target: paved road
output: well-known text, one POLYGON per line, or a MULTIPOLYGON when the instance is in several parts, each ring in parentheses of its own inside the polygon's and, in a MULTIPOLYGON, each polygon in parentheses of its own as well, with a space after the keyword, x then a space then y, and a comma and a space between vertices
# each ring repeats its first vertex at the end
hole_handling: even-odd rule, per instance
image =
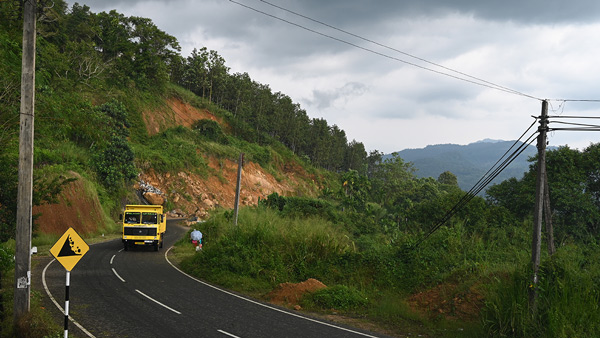
MULTIPOLYGON (((170 222, 165 238, 164 249, 154 253, 151 248, 123 251, 120 239, 92 245, 89 251, 77 264, 70 275, 70 314, 74 321, 69 323, 69 333, 81 337, 234 337, 246 338, 283 337, 379 337, 383 336, 303 316, 220 289, 186 275, 170 264, 167 249, 183 236, 187 229, 170 222)), ((35 276, 38 285, 45 284, 48 292, 61 308, 60 310, 54 305, 47 306, 60 318, 65 297, 65 270, 58 262, 48 259, 35 270, 41 276, 35 276)))

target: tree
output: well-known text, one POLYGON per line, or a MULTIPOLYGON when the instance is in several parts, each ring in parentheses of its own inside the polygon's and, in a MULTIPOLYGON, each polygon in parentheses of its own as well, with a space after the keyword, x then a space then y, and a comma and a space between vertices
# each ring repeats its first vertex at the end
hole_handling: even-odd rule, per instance
POLYGON ((367 175, 367 154, 365 150, 364 145, 360 142, 355 141, 357 140, 353 140, 349 143, 344 156, 344 162, 343 169, 348 170, 352 169, 357 171, 363 175, 367 175))
POLYGON ((199 52, 195 47, 190 56, 188 56, 184 67, 185 69, 183 75, 183 81, 182 85, 189 90, 200 96, 205 97, 205 90, 208 85, 208 69, 207 65, 208 59, 208 53, 206 47, 203 47, 199 52))
POLYGON ((439 175, 438 180, 437 180, 440 184, 444 184, 458 187, 458 181, 457 177, 453 173, 449 171, 445 171, 439 175))
MULTIPOLYGON (((579 240, 587 240, 593 237, 597 239, 600 235, 600 211, 598 207, 598 197, 600 193, 598 189, 598 167, 600 163, 598 156, 598 145, 593 145, 585 149, 583 153, 565 146, 557 149, 548 151, 546 155, 550 202, 556 239, 559 243, 570 239, 579 240)), ((533 162, 529 170, 520 181, 513 178, 491 187, 487 190, 487 199, 489 203, 506 208, 519 218, 532 217, 535 193, 535 180, 537 169, 536 157, 529 160, 533 162)))
POLYGON ((175 54, 181 50, 176 38, 157 28, 149 18, 131 17, 126 21, 131 28, 129 39, 133 49, 132 60, 134 75, 134 80, 143 88, 155 88, 164 86, 168 81, 168 76, 167 63, 175 54))
POLYGON ((225 66, 225 62, 224 58, 219 55, 215 50, 211 50, 209 54, 208 63, 208 69, 209 101, 212 102, 216 98, 216 103, 219 104, 223 101, 223 98, 226 90, 229 68, 225 66))
POLYGON ((337 172, 341 171, 343 166, 344 158, 347 148, 347 138, 345 132, 338 127, 337 125, 333 125, 330 129, 329 136, 330 134, 329 141, 326 141, 326 145, 328 146, 328 150, 329 156, 326 157, 326 168, 331 171, 337 172))
POLYGON ((371 199, 375 202, 383 206, 392 214, 396 215, 397 221, 405 218, 414 205, 413 199, 419 187, 419 185, 414 175, 415 169, 411 163, 404 162, 402 158, 396 153, 392 153, 392 157, 376 165, 371 175, 372 188, 371 199))
POLYGON ((366 161, 367 169, 367 175, 371 178, 374 176, 377 170, 379 165, 381 164, 382 160, 384 154, 381 152, 377 150, 372 150, 367 157, 366 161))
POLYGON ((502 207, 508 210, 520 220, 532 215, 534 203, 535 183, 532 179, 533 178, 529 173, 521 180, 511 178, 502 182, 499 184, 495 184, 486 190, 486 200, 491 204, 495 206, 502 207))
POLYGON ((328 141, 330 140, 329 127, 326 120, 322 119, 312 118, 309 130, 310 139, 307 145, 306 153, 311 159, 313 164, 319 166, 324 167, 327 162, 327 156, 329 156, 329 150, 328 141))

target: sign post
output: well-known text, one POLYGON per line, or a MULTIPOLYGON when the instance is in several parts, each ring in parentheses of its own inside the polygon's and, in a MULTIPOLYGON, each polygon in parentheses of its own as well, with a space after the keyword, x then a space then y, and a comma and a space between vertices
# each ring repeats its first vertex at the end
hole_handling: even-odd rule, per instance
POLYGON ((64 309, 65 314, 64 327, 64 338, 68 337, 69 298, 70 272, 79 261, 89 250, 89 246, 77 233, 73 228, 69 228, 50 250, 51 254, 61 263, 66 270, 65 308, 64 309))

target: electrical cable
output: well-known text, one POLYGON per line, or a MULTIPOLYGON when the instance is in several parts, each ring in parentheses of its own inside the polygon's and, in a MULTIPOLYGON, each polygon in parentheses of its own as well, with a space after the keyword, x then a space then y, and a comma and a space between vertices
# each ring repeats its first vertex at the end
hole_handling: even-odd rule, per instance
POLYGON ((553 128, 549 130, 553 131, 600 131, 600 126, 596 127, 582 128, 553 128))
POLYGON ((412 250, 416 248, 447 222, 454 215, 476 196, 519 156, 526 150, 528 146, 532 144, 535 139, 534 137, 538 132, 537 130, 529 136, 525 142, 521 142, 519 146, 510 155, 506 156, 521 140, 531 129, 537 121, 534 122, 521 136, 504 154, 482 177, 469 191, 465 193, 461 199, 419 240, 412 246, 412 250), (501 161, 503 162, 499 165, 498 165, 501 161), (504 161, 501 160, 505 157, 504 161))
POLYGON ((505 89, 505 87, 495 85, 491 85, 485 82, 479 82, 471 80, 430 68, 392 56, 364 47, 358 45, 354 43, 332 36, 315 30, 290 21, 241 3, 234 0, 228 0, 231 2, 240 6, 281 21, 313 33, 348 45, 371 53, 377 55, 399 62, 424 70, 465 82, 492 89, 537 100, 540 101, 544 101, 542 99, 510 89, 505 89))
MULTIPOLYGON (((513 144, 501 157, 483 176, 475 185, 475 187, 480 184, 480 183, 483 179, 483 177, 487 176, 493 168, 497 166, 500 161, 511 151, 511 149, 515 147, 518 143, 525 135, 526 133, 530 131, 537 122, 536 118, 534 121, 522 134, 513 144)), ((528 141, 531 137, 531 135, 529 139, 528 137, 528 141)), ((474 190, 472 188, 470 191, 474 190)))
POLYGON ((600 119, 600 116, 564 116, 558 115, 560 116, 548 116, 548 118, 555 118, 580 119, 600 119))
POLYGON ((336 27, 326 23, 296 12, 274 4, 264 0, 258 0, 271 6, 292 14, 303 18, 327 27, 359 39, 393 51, 429 64, 461 75, 472 79, 513 93, 521 96, 532 97, 523 93, 513 89, 499 85, 494 83, 465 73, 442 65, 397 49, 358 35, 353 33, 336 27))
POLYGON ((552 99, 548 101, 554 101, 571 102, 596 102, 596 103, 600 102, 600 99, 552 99))
MULTIPOLYGON (((549 123, 558 124, 571 125, 576 126, 587 127, 591 127, 600 128, 600 125, 583 124, 577 123, 567 122, 557 121, 553 121, 549 123)), ((551 128, 552 130, 556 130, 556 128, 551 128)))
POLYGON ((498 169, 493 176, 489 176, 486 180, 486 184, 481 186, 475 193, 471 192, 465 194, 454 206, 450 211, 448 211, 436 225, 425 234, 425 236, 415 243, 412 247, 413 250, 417 247, 427 239, 436 231, 447 222, 463 207, 468 203, 488 184, 502 171, 528 147, 535 139, 528 143, 523 143, 524 147, 520 147, 518 151, 514 153, 510 160, 504 163, 506 164, 498 169))
MULTIPOLYGON (((540 101, 545 101, 537 97, 520 92, 450 68, 427 60, 363 37, 293 11, 287 9, 264 0, 259 1, 276 8, 362 40, 443 69, 461 75, 459 76, 433 69, 364 47, 337 37, 332 36, 265 12, 233 0, 228 1, 245 8, 316 34, 383 57, 454 79, 512 94, 526 97, 540 101)), ((532 127, 537 122, 534 122, 506 152, 458 202, 446 213, 442 219, 419 240, 413 247, 414 249, 418 246, 448 221, 456 213, 478 194, 532 144, 538 131, 532 133, 525 142, 521 142, 520 146, 508 156, 506 156, 532 127)), ((552 122, 579 126, 583 128, 547 128, 552 131, 561 130, 600 130, 600 126, 560 122, 552 122)), ((555 99, 551 101, 562 101, 561 107, 566 102, 600 102, 600 100, 592 99, 555 99)), ((563 118, 576 118, 563 116, 563 118)))

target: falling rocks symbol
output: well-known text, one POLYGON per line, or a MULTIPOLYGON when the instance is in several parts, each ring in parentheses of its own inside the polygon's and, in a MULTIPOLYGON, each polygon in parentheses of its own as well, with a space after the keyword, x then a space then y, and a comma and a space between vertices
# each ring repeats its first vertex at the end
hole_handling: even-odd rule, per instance
POLYGON ((81 250, 79 247, 75 248, 74 242, 71 238, 71 236, 68 236, 64 244, 57 257, 73 256, 77 256, 81 255, 81 250))

